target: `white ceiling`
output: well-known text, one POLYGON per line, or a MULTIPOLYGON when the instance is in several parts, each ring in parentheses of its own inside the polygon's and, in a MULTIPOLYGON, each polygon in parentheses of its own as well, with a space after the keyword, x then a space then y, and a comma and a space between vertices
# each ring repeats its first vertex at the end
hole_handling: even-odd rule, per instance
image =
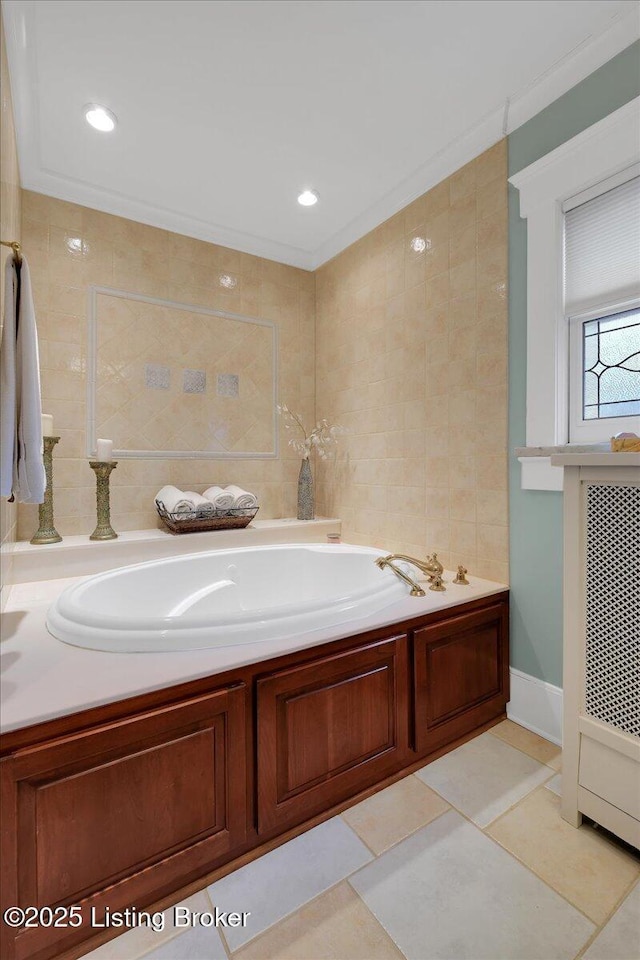
POLYGON ((534 114, 639 36, 637 0, 450 0, 239 0, 4 0, 4 12, 23 187, 306 268, 313 269, 534 114), (93 101, 109 106, 120 120, 114 135, 99 134, 85 123, 82 106, 93 101), (321 200, 314 208, 300 208, 295 197, 305 186, 318 190, 321 200))

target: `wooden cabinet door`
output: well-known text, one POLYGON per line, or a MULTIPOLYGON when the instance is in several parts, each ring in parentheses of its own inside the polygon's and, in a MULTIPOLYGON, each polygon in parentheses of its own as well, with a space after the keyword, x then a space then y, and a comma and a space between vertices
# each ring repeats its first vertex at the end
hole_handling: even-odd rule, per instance
POLYGON ((33 929, 20 932, 9 956, 31 956, 47 945, 41 956, 55 956, 75 941, 85 939, 92 906, 99 916, 107 905, 112 912, 133 905, 140 908, 205 873, 212 864, 226 858, 246 837, 245 688, 242 684, 111 723, 15 753, 1 763, 5 811, 3 885, 6 904, 45 906, 83 904, 83 929, 33 929))
POLYGON ((369 786, 405 761, 408 744, 408 714, 407 637, 402 635, 369 644, 274 673, 257 681, 258 750, 258 823, 261 834, 298 823, 369 786))
POLYGON ((414 636, 414 702, 415 712, 414 745, 419 754, 434 751, 504 712, 508 698, 508 603, 503 601, 471 613, 465 614, 416 630, 414 636))

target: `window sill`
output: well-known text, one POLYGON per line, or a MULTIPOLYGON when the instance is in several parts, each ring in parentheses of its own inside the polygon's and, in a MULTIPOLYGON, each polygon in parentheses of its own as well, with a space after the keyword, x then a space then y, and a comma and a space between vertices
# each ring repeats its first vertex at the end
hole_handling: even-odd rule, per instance
POLYGON ((521 488, 527 490, 563 491, 563 472, 552 465, 551 458, 562 454, 610 454, 610 445, 608 441, 603 443, 593 444, 569 444, 553 446, 516 447, 514 452, 521 465, 521 488))
POLYGON ((524 447, 515 447, 514 453, 521 465, 521 489, 563 491, 563 472, 556 467, 575 466, 625 466, 640 467, 640 453, 625 451, 612 452, 610 442, 587 444, 570 444, 554 446, 524 447))
POLYGON ((516 447, 514 451, 519 460, 526 458, 540 457, 548 458, 554 455, 559 454, 594 453, 611 453, 610 441, 587 444, 570 444, 551 446, 516 447))

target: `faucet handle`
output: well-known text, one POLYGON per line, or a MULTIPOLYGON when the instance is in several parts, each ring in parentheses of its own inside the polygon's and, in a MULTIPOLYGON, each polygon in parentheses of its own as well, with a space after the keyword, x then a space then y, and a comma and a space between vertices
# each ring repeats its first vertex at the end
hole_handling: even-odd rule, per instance
POLYGON ((458 565, 457 572, 456 576, 452 582, 456 584, 465 585, 469 585, 469 580, 466 578, 467 570, 462 564, 458 565))
POLYGON ((442 592, 446 590, 446 588, 443 583, 443 579, 441 574, 434 574, 431 578, 431 584, 429 588, 431 591, 442 592))

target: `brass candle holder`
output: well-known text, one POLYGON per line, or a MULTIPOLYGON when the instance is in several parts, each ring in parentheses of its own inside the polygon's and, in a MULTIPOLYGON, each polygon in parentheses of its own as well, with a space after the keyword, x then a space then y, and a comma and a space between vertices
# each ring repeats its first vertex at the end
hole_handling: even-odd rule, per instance
POLYGON ((53 470, 53 448, 60 440, 60 436, 44 436, 43 441, 43 457, 46 479, 46 485, 43 503, 39 505, 39 528, 31 539, 31 544, 46 544, 60 542, 62 538, 54 527, 52 474, 53 470))
POLYGON ((118 534, 112 529, 110 521, 110 497, 109 480, 111 472, 118 464, 114 461, 105 462, 99 461, 90 461, 90 467, 95 471, 97 482, 96 491, 97 513, 97 525, 90 537, 91 540, 103 541, 117 538, 118 534))

